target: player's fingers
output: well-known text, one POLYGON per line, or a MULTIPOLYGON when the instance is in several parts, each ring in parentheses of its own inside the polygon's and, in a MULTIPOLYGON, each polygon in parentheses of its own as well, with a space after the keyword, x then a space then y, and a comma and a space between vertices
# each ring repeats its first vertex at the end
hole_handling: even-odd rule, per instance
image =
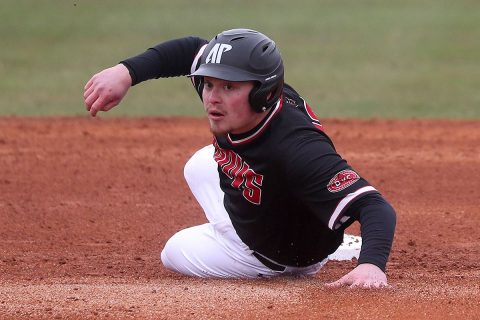
POLYGON ((85 89, 83 96, 85 101, 88 97, 89 96, 94 92, 94 88, 95 87, 91 86, 87 89, 85 89))
POLYGON ((362 281, 357 281, 353 282, 350 286, 350 288, 355 289, 355 288, 366 289, 374 289, 387 288, 391 287, 385 282, 381 281, 371 281, 366 280, 362 281))
POLYGON ((360 281, 356 281, 349 285, 349 288, 352 289, 367 289, 371 288, 371 284, 364 282, 360 281))
POLYGON ((94 104, 99 102, 100 99, 99 98, 98 94, 94 91, 93 91, 85 98, 84 102, 87 110, 90 111, 94 104))
POLYGON ((349 285, 351 284, 349 277, 345 276, 338 280, 324 285, 328 288, 337 288, 349 285))
POLYGON ((90 78, 89 80, 84 87, 84 90, 86 90, 92 86, 94 77, 90 78))
POLYGON ((109 110, 118 104, 118 100, 112 100, 108 102, 105 101, 107 100, 98 99, 92 106, 90 110, 90 113, 94 118, 98 112, 99 111, 107 111, 109 110))
POLYGON ((98 98, 91 106, 89 110, 92 117, 95 117, 98 112, 98 111, 102 110, 103 106, 106 104, 103 98, 98 98))

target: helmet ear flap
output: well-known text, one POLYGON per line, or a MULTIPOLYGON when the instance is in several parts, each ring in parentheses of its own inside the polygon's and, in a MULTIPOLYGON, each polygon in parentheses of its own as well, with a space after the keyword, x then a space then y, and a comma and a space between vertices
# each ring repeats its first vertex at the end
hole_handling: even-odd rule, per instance
POLYGON ((283 87, 283 82, 279 83, 275 83, 272 85, 263 85, 259 82, 256 82, 249 95, 249 102, 254 111, 260 113, 265 111, 273 106, 277 101, 281 94, 283 87))
POLYGON ((262 89, 262 84, 259 82, 255 82, 254 86, 250 92, 249 97, 249 102, 251 106, 254 111, 259 113, 263 111, 261 107, 264 107, 266 103, 266 99, 268 92, 264 92, 266 91, 264 87, 262 89))

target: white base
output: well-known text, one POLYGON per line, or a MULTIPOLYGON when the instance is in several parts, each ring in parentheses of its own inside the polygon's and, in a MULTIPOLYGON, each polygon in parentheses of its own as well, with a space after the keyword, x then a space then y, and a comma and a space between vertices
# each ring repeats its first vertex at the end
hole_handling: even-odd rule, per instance
POLYGON ((344 261, 352 260, 354 258, 358 259, 360 252, 362 243, 362 239, 360 236, 356 236, 345 234, 344 235, 343 243, 335 252, 329 256, 329 260, 344 261))

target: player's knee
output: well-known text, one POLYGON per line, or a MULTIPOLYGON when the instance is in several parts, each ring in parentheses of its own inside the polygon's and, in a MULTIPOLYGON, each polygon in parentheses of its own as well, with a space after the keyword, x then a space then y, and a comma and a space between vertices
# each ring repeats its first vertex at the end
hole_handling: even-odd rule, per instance
POLYGON ((175 269, 174 265, 171 259, 170 260, 168 249, 167 251, 165 247, 162 251, 160 256, 161 260, 162 263, 165 268, 170 270, 173 271, 177 271, 177 269, 175 269))
POLYGON ((205 251, 202 239, 207 240, 211 238, 205 232, 209 230, 208 225, 204 223, 204 225, 197 226, 184 229, 174 234, 166 243, 161 253, 161 260, 166 269, 186 275, 200 277, 208 277, 213 275, 209 270, 208 266, 210 263, 210 251, 205 251))
POLYGON ((194 276, 198 276, 197 272, 195 272, 195 265, 192 263, 190 255, 191 255, 191 244, 192 240, 194 241, 195 237, 192 237, 191 230, 194 228, 187 228, 176 233, 167 241, 160 255, 161 260, 164 267, 172 271, 178 272, 187 275, 194 276))
POLYGON ((179 268, 175 266, 177 265, 176 261, 178 256, 181 252, 181 248, 179 246, 177 239, 175 238, 176 234, 170 238, 166 243, 160 255, 161 260, 164 267, 170 270, 179 272, 179 268))

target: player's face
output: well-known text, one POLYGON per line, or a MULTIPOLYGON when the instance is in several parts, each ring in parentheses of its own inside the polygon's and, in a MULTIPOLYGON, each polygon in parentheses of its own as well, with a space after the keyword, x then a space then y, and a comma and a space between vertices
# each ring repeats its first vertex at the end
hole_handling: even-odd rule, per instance
POLYGON ((205 76, 204 80, 203 99, 204 107, 208 117, 212 133, 216 135, 224 135, 228 133, 237 134, 246 132, 254 128, 266 115, 266 113, 256 113, 251 107, 248 100, 249 94, 254 85, 252 81, 233 82, 205 76))

